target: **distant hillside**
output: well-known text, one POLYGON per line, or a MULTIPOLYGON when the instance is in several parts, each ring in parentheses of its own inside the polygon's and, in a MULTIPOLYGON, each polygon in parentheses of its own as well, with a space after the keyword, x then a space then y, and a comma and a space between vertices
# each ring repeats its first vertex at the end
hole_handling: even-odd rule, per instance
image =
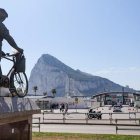
MULTIPOLYGON (((52 89, 56 89, 57 93, 56 92, 56 96, 62 96, 71 95, 69 96, 76 95, 80 95, 91 96, 98 93, 105 91, 122 91, 122 86, 111 81, 105 78, 100 77, 98 76, 94 76, 90 74, 82 72, 79 70, 75 70, 68 66, 63 63, 56 58, 48 54, 43 54, 39 59, 38 61, 32 70, 29 80, 29 94, 34 94, 33 87, 36 86, 38 87, 37 94, 42 95, 43 95, 44 92, 47 92, 49 96, 50 95, 52 89)), ((133 89, 125 88, 124 87, 125 91, 130 91, 133 89)))

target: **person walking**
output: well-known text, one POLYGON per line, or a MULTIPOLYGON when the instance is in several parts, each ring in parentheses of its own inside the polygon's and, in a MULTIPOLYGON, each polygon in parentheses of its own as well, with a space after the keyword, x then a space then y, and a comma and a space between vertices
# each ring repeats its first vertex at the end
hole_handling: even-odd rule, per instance
POLYGON ((69 112, 68 111, 68 103, 65 103, 65 113, 69 112))

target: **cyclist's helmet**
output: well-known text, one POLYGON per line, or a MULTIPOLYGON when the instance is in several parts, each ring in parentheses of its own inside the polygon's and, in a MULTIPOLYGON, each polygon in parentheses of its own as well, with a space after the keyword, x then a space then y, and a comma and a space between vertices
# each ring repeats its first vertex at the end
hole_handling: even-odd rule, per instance
POLYGON ((4 21, 8 16, 7 12, 3 9, 1 7, 0 10, 0 20, 4 21))

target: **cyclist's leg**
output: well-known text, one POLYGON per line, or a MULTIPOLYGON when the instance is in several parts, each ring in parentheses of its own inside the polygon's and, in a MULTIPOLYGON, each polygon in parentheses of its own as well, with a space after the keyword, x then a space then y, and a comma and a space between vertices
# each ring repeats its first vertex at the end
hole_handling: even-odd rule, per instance
POLYGON ((2 83, 2 76, 1 63, 1 58, 2 54, 1 47, 0 48, 0 83, 2 83))
POLYGON ((0 63, 0 87, 1 87, 3 82, 2 75, 1 64, 1 60, 0 63))
POLYGON ((1 58, 3 53, 1 49, 1 46, 0 49, 0 87, 5 86, 3 87, 8 87, 9 86, 8 83, 9 85, 9 80, 7 76, 3 75, 2 75, 1 62, 1 58), (3 86, 4 81, 5 83, 3 86))
MULTIPOLYGON (((0 77, 1 79, 2 75, 1 65, 0 63, 0 77)), ((1 60, 0 62, 1 63, 1 60)))
MULTIPOLYGON (((0 79, 2 78, 2 72, 1 67, 1 63, 2 51, 2 41, 0 41, 0 79)), ((0 80, 0 81, 1 81, 2 80, 0 80)))

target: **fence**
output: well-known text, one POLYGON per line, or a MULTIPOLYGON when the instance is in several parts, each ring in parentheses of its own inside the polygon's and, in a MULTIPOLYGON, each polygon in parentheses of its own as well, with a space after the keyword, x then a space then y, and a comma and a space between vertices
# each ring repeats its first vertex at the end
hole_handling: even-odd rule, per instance
MULTIPOLYGON (((83 121, 83 123, 87 123, 86 124, 94 122, 95 121, 92 121, 96 119, 89 119, 89 115, 95 115, 95 116, 99 115, 103 115, 106 116, 98 121, 97 119, 96 121, 98 125, 98 123, 101 124, 98 122, 107 121, 108 119, 109 124, 114 124, 112 123, 116 124, 116 118, 113 117, 117 114, 122 115, 128 115, 128 119, 125 120, 129 121, 135 119, 138 124, 140 124, 140 120, 139 122, 140 117, 136 114, 140 114, 140 112, 136 112, 122 113, 116 112, 118 113, 80 113, 74 112, 76 113, 42 113, 42 120, 43 122, 47 121, 51 123, 68 123, 68 122, 72 123, 72 121, 83 121), (51 115, 51 117, 46 118, 46 114, 47 116, 51 115), (67 117, 71 115, 74 117, 67 117), (76 117, 77 115, 81 117, 76 117), (132 114, 133 116, 133 117, 131 116, 132 114), (138 116, 139 118, 137 118, 138 116)), ((122 118, 118 118, 118 120, 123 121, 123 119, 122 118)), ((108 123, 104 123, 107 124, 108 124, 108 123)))
POLYGON ((37 119, 39 121, 36 123, 33 122, 32 125, 32 127, 37 127, 39 130, 40 133, 40 122, 41 124, 40 119, 42 118, 38 117, 34 117, 33 120, 37 119))
POLYGON ((95 118, 93 119, 89 119, 88 115, 96 115, 100 113, 78 113, 77 112, 73 113, 47 113, 43 112, 39 117, 33 117, 33 127, 38 127, 40 133, 41 125, 44 124, 71 124, 94 125, 114 125, 116 128, 116 135, 118 132, 118 130, 140 130, 140 112, 136 112, 122 113, 101 113, 101 114, 105 116, 101 119, 99 119, 99 120, 95 118), (117 114, 122 115, 127 115, 128 118, 118 118, 116 119, 115 117, 117 114), (123 127, 122 129, 122 126, 126 126, 125 128, 123 127), (71 115, 72 117, 67 117, 71 115), (135 127, 136 128, 131 128, 131 127, 135 127), (131 115, 133 115, 133 119, 132 117, 131 115))
POLYGON ((134 131, 138 130, 139 132, 140 128, 140 119, 135 119, 137 118, 133 119, 115 119, 116 125, 116 134, 118 134, 118 130, 130 130, 134 131), (135 128, 130 127, 131 126, 133 125, 128 125, 130 124, 126 125, 125 126, 125 127, 121 127, 118 125, 118 121, 131 121, 129 120, 133 121, 132 120, 136 122, 137 121, 139 121, 139 125, 135 125, 135 128), (127 128, 126 126, 127 126, 128 126, 127 128))

